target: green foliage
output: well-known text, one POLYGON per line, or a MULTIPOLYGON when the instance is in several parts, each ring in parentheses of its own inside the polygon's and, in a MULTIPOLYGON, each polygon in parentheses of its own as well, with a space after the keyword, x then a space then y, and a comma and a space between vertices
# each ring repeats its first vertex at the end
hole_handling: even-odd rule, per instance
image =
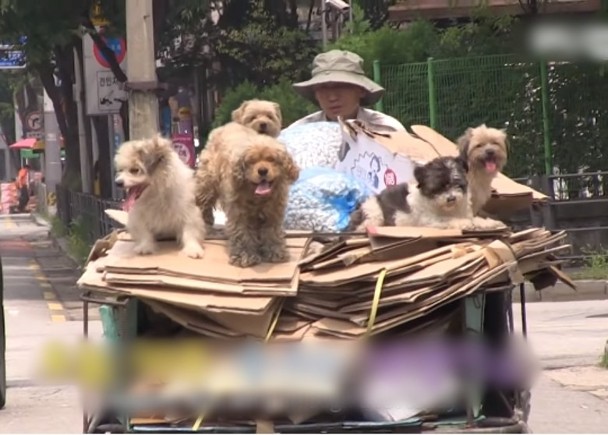
POLYGON ((587 248, 581 248, 582 253, 588 256, 585 261, 585 266, 578 271, 571 274, 574 279, 585 280, 608 280, 608 251, 601 247, 599 249, 595 250, 587 248))
POLYGON ((67 237, 68 237, 68 247, 70 255, 79 262, 80 265, 83 266, 90 252, 91 246, 91 230, 92 224, 91 219, 81 216, 72 221, 67 237))
POLYGON ((73 220, 68 227, 56 216, 50 217, 51 233, 56 239, 67 239, 67 250, 69 255, 78 262, 79 266, 84 266, 90 252, 91 246, 91 235, 92 221, 90 217, 81 216, 73 220))
POLYGON ((4 135, 4 138, 9 145, 15 141, 14 124, 14 115, 13 92, 10 80, 10 73, 4 71, 0 71, 0 134, 4 135))
POLYGON ((387 21, 389 14, 389 6, 396 4, 395 0, 355 0, 353 4, 361 8, 364 14, 366 19, 370 24, 371 29, 377 29, 383 26, 387 21))
POLYGON ((68 229, 63 223, 60 218, 56 216, 52 216, 50 219, 51 229, 51 234, 56 238, 62 238, 67 236, 68 234, 68 229))
POLYGON ((258 88, 249 81, 244 81, 244 82, 230 90, 227 91, 223 97, 222 101, 217 110, 214 117, 213 128, 218 127, 230 121, 231 117, 232 111, 239 107, 242 102, 249 99, 258 98, 258 88))
POLYGON ((606 369, 608 369, 608 342, 607 340, 606 346, 602 355, 599 366, 606 369))
POLYGON ((318 110, 314 105, 294 92, 292 88, 292 84, 288 79, 284 79, 275 85, 260 88, 247 81, 226 92, 221 104, 216 113, 213 126, 218 127, 230 121, 232 111, 239 107, 242 102, 246 100, 255 98, 277 102, 281 107, 284 128, 300 118, 318 110))
POLYGON ((304 32, 298 29, 278 25, 270 14, 264 10, 262 3, 258 3, 251 13, 246 24, 240 28, 229 28, 215 42, 214 49, 224 69, 216 76, 216 82, 224 89, 247 80, 257 85, 265 86, 276 83, 282 79, 287 79, 293 81, 302 80, 308 72, 312 60, 318 48, 316 43, 304 32))

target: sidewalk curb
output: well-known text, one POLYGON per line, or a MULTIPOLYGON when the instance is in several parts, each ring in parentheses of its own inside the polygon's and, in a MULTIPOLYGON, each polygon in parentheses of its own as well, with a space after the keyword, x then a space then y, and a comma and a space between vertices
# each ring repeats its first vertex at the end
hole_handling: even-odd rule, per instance
MULTIPOLYGON (((526 283, 524 294, 527 303, 542 302, 556 302, 579 301, 602 300, 608 300, 608 280, 579 280, 574 282, 577 287, 576 291, 559 281, 554 287, 547 288, 539 291, 535 290, 531 283, 526 283)), ((520 292, 518 287, 513 292, 513 302, 520 302, 520 292)))

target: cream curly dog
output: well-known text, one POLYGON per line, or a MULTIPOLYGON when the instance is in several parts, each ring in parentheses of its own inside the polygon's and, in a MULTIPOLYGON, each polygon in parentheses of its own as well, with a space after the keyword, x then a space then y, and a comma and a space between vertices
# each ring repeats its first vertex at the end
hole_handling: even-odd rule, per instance
POLYGON ((199 166, 196 173, 196 190, 197 204, 201 208, 206 224, 213 224, 213 208, 218 200, 227 217, 225 231, 227 232, 230 263, 242 267, 249 267, 262 262, 285 262, 290 258, 286 246, 283 225, 290 185, 299 178, 299 169, 283 144, 270 136, 258 134, 249 128, 237 123, 231 122, 212 131, 205 148, 200 155, 199 166))
POLYGON ((467 161, 469 169, 467 178, 470 187, 471 205, 474 215, 485 215, 483 208, 492 196, 492 183, 494 179, 504 168, 508 159, 508 139, 505 130, 487 127, 484 123, 474 128, 468 128, 465 132, 457 141, 461 157, 467 161))
POLYGON ((171 141, 158 136, 147 139, 129 141, 122 144, 116 154, 114 160, 117 174, 115 180, 118 185, 126 190, 127 196, 123 207, 128 213, 127 229, 135 242, 134 250, 138 255, 154 254, 157 248, 157 238, 176 238, 182 245, 181 254, 194 258, 202 258, 204 251, 201 245, 205 235, 205 225, 195 202, 193 171, 182 161, 174 150, 171 141))
POLYGON ((279 104, 274 102, 264 100, 254 99, 245 101, 236 109, 232 113, 232 121, 248 127, 254 130, 260 134, 264 134, 275 138, 279 136, 282 126, 282 113, 279 104))

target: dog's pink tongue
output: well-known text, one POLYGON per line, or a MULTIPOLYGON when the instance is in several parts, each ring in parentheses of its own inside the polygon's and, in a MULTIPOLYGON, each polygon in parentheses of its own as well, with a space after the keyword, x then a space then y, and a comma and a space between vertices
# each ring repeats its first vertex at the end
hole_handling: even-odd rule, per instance
POLYGON ((263 182, 259 184, 258 184, 255 190, 255 194, 258 195, 266 195, 270 193, 271 192, 271 188, 268 182, 263 182))
POLYGON ((123 202, 123 206, 122 206, 124 211, 129 212, 133 207, 138 197, 139 193, 139 189, 134 187, 128 190, 126 199, 123 202))
POLYGON ((494 162, 489 161, 485 163, 486 172, 487 171, 488 173, 492 173, 496 171, 497 167, 496 163, 494 162))

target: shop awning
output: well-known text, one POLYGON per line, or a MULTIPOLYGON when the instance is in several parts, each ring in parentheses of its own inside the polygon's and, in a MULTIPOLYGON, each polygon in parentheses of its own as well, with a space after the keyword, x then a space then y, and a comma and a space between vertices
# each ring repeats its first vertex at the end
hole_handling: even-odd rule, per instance
POLYGON ((20 140, 9 146, 10 149, 32 149, 38 140, 34 138, 26 138, 20 140))

